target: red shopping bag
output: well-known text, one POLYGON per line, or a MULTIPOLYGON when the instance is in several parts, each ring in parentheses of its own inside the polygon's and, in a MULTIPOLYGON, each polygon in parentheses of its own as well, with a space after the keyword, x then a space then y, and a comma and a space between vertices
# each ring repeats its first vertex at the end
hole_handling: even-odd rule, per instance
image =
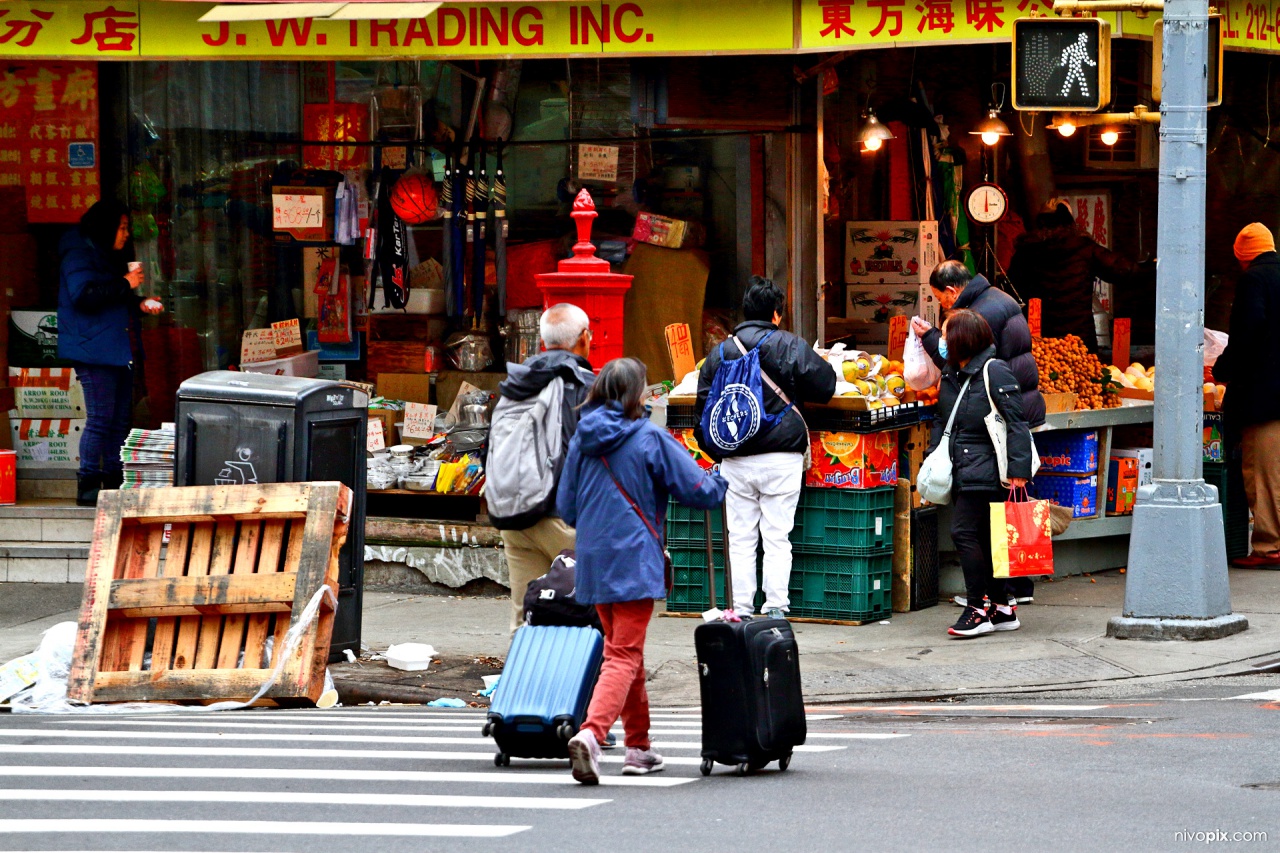
POLYGON ((991 538, 994 576, 1007 578, 1054 574, 1051 535, 1050 504, 1047 500, 1030 500, 1024 487, 1020 490, 1024 500, 1018 500, 1018 490, 1010 488, 1009 501, 991 504, 991 538))

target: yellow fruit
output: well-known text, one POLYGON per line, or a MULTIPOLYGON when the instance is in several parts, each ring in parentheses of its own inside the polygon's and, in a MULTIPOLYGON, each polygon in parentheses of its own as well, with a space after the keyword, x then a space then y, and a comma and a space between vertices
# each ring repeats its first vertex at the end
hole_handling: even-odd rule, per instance
POLYGON ((855 364, 852 362, 846 361, 842 363, 842 371, 845 381, 850 382, 854 382, 858 377, 855 364))
POLYGON ((1135 370, 1142 373, 1146 374, 1146 368, 1142 364, 1137 362, 1132 362, 1126 370, 1126 372, 1132 372, 1135 370))
POLYGON ((861 395, 866 396, 875 393, 875 388, 873 383, 865 379, 857 379, 852 382, 857 388, 861 395))
POLYGON ((859 356, 854 362, 857 372, 858 378, 865 379, 869 376, 872 368, 870 360, 865 356, 859 356))
POLYGON ((886 395, 880 398, 880 402, 885 406, 894 406, 899 405, 901 401, 896 397, 892 395, 886 395))
POLYGON ((900 398, 906 392, 906 384, 904 378, 899 374, 890 374, 886 379, 886 388, 889 393, 900 398))
POLYGON ((868 409, 876 409, 884 407, 885 404, 879 400, 873 400, 868 403, 868 409))
POLYGON ((1203 392, 1207 394, 1211 394, 1216 393, 1216 387, 1214 383, 1210 382, 1203 383, 1203 392))

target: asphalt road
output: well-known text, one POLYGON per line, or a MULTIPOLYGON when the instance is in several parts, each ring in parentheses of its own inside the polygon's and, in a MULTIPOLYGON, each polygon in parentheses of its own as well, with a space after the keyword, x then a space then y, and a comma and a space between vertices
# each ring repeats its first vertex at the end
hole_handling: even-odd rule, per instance
POLYGON ((570 781, 566 763, 515 761, 509 769, 492 766, 493 745, 480 737, 478 712, 372 707, 310 711, 258 710, 230 714, 0 716, 0 850, 356 851, 701 851, 723 849, 803 851, 904 850, 1203 850, 1209 837, 1260 850, 1280 847, 1280 676, 1263 676, 1185 684, 958 701, 811 708, 810 741, 784 774, 773 769, 742 779, 725 766, 703 779, 698 766, 699 724, 696 708, 656 713, 655 739, 669 761, 666 772, 636 779, 618 776, 622 751, 609 752, 606 785, 586 789, 570 781))

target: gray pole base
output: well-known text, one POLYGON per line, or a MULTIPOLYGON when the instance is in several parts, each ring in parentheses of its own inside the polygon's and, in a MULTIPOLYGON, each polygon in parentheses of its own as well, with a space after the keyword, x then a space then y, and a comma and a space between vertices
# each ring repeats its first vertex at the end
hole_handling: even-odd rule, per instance
POLYGON ((1170 619, 1127 617, 1113 617, 1107 625, 1107 636, 1117 639, 1164 640, 1205 640, 1220 639, 1248 629, 1248 619, 1241 614, 1230 614, 1210 619, 1170 619))

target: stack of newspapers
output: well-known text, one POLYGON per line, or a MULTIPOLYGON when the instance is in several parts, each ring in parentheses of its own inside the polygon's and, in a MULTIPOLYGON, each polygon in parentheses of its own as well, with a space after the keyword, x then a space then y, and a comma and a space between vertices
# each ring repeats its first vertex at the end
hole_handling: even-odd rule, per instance
POLYGON ((132 429, 120 452, 123 465, 124 477, 122 488, 129 489, 170 487, 173 483, 175 448, 175 424, 167 423, 157 430, 132 429))

